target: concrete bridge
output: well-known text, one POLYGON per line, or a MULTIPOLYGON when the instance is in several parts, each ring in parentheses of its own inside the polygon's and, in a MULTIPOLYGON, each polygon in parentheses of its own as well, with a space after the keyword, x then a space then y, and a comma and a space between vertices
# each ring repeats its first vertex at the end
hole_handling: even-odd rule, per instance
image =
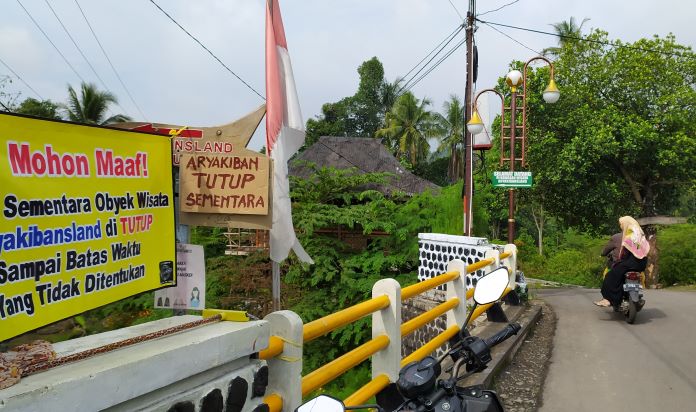
MULTIPOLYGON (((288 311, 273 312, 263 320, 249 321, 244 314, 205 310, 202 317, 180 316, 55 344, 58 360, 47 366, 53 366, 25 377, 17 384, 0 392, 0 410, 15 411, 95 410, 122 411, 293 411, 301 402, 302 398, 369 358, 372 362, 372 380, 346 399, 346 405, 362 404, 396 379, 401 366, 433 353, 459 331, 467 318, 467 301, 472 298, 476 279, 497 267, 506 266, 510 272, 507 293, 515 289, 517 252, 514 245, 492 245, 479 239, 470 239, 472 243, 453 247, 453 237, 422 237, 420 282, 403 288, 394 279, 383 279, 374 285, 372 299, 306 324, 295 313, 288 311), (303 344, 366 316, 372 316, 372 340, 302 377, 303 344)), ((494 305, 479 306, 471 316, 474 320, 494 305)))

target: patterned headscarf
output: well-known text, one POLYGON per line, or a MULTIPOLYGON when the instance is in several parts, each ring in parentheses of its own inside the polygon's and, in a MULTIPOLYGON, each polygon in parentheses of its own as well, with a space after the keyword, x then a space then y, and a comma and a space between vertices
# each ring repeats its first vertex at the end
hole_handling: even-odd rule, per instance
POLYGON ((619 219, 619 223, 622 230, 622 242, 621 249, 626 248, 638 259, 644 258, 648 253, 650 249, 650 246, 640 225, 636 220, 629 216, 624 216, 619 219))

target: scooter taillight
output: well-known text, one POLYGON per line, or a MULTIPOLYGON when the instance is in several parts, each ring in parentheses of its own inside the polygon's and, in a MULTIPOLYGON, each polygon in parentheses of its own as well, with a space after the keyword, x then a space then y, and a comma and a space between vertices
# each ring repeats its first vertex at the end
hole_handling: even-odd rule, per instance
POLYGON ((629 272, 626 274, 626 278, 629 280, 637 281, 640 280, 640 273, 636 272, 629 272))

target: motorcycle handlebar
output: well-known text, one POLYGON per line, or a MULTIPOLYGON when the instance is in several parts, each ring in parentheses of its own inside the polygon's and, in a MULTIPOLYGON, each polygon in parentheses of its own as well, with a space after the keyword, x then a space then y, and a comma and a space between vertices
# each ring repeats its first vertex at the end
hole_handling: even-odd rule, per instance
POLYGON ((503 329, 492 336, 488 338, 484 339, 485 344, 490 348, 491 348, 501 343, 510 337, 517 334, 521 329, 521 325, 518 323, 510 323, 503 329))

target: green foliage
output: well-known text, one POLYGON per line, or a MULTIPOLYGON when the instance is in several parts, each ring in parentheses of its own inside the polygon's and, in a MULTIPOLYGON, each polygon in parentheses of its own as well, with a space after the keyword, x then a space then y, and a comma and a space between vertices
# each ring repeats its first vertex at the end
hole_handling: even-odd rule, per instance
POLYGON ((545 254, 541 256, 537 253, 535 240, 526 231, 522 232, 516 241, 520 256, 519 262, 520 268, 527 277, 544 279, 564 283, 592 287, 600 287, 602 278, 601 274, 605 264, 605 259, 599 256, 602 248, 608 239, 600 237, 596 238, 590 235, 567 229, 562 235, 558 246, 545 248, 545 254))
POLYGON ((462 161, 464 137, 464 115, 463 104, 460 98, 455 95, 451 95, 450 100, 445 102, 443 107, 445 116, 440 116, 441 128, 441 136, 439 136, 440 143, 437 149, 437 153, 444 155, 448 160, 448 164, 447 175, 450 183, 464 178, 464 165, 462 161))
POLYGON ((190 238, 192 244, 199 245, 204 247, 204 254, 205 258, 223 255, 226 247, 226 242, 223 233, 227 229, 216 227, 205 227, 199 226, 199 227, 190 227, 190 238))
POLYGON ((50 119, 54 119, 58 120, 62 119, 58 111, 59 109, 59 105, 49 100, 37 100, 33 98, 26 98, 15 110, 16 113, 28 115, 50 119))
POLYGON ((375 132, 375 137, 382 138, 386 146, 400 159, 407 159, 413 166, 423 161, 427 158, 430 149, 428 138, 439 136, 442 132, 441 125, 441 116, 426 109, 431 104, 428 99, 419 100, 410 92, 406 92, 399 97, 387 116, 385 127, 375 132))
POLYGON ((673 213, 679 206, 679 192, 692 186, 696 173, 696 112, 693 108, 696 103, 696 55, 687 47, 677 44, 673 35, 639 40, 627 46, 658 51, 647 52, 625 47, 607 47, 598 42, 609 42, 606 32, 595 31, 586 37, 592 42, 568 42, 564 44, 556 62, 556 79, 563 95, 555 105, 544 104, 539 93, 548 83, 548 68, 534 70, 528 79, 529 133, 529 162, 537 186, 547 208, 567 224, 591 231, 607 233, 620 215, 648 216, 673 213))
POLYGON ((309 146, 315 142, 322 136, 373 137, 376 131, 383 124, 385 115, 397 96, 397 88, 401 81, 391 83, 385 82, 383 64, 374 56, 360 65, 357 70, 360 78, 358 89, 354 95, 346 97, 334 103, 327 103, 322 106, 322 113, 317 118, 308 120, 306 126, 306 137, 305 146, 309 146))
MULTIPOLYGON (((295 287, 300 295, 292 308, 307 322, 368 299, 373 285, 378 280, 389 277, 394 278, 404 286, 415 282, 418 263, 418 233, 435 230, 447 233, 461 233, 461 186, 445 187, 440 195, 425 193, 409 198, 397 193, 388 197, 370 188, 386 181, 387 174, 360 174, 356 171, 314 167, 314 174, 308 179, 292 178, 293 216, 299 239, 316 263, 310 267, 292 259, 286 267, 286 282, 295 287), (360 230, 369 239, 365 248, 355 248, 331 235, 318 231, 322 229, 335 229, 339 227, 360 230)), ((304 368, 309 371, 365 342, 371 335, 370 321, 368 317, 329 334, 328 338, 318 339, 306 345, 304 368)), ((332 394, 338 389, 355 390, 359 385, 352 386, 357 372, 350 372, 329 387, 332 394)))
POLYGON ((692 224, 669 226, 658 231, 657 243, 659 250, 660 281, 666 286, 670 286, 674 284, 696 284, 696 256, 693 249, 694 241, 696 238, 696 225, 692 224))
POLYGON ((118 104, 116 96, 106 91, 99 91, 95 85, 90 83, 82 83, 79 96, 72 86, 68 85, 68 102, 65 106, 66 114, 70 121, 90 124, 105 125, 110 123, 127 121, 131 119, 123 114, 119 114, 106 118, 107 113, 111 104, 118 104))

